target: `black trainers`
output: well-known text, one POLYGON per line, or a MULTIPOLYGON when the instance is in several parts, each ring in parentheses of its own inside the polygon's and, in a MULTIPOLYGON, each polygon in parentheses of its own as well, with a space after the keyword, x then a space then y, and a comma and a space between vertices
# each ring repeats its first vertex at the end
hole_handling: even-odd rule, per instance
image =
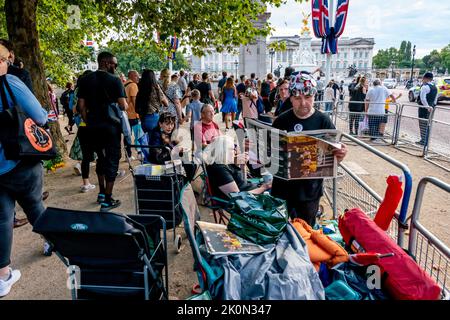
POLYGON ((100 193, 99 192, 97 199, 96 203, 97 202, 99 204, 100 204, 105 201, 105 195, 100 193))
POLYGON ((425 145, 425 142, 421 140, 420 141, 416 141, 415 144, 423 146, 425 145))
POLYGON ((118 207, 121 205, 121 201, 119 200, 115 200, 111 198, 111 199, 109 202, 105 201, 100 204, 100 211, 104 212, 118 207))

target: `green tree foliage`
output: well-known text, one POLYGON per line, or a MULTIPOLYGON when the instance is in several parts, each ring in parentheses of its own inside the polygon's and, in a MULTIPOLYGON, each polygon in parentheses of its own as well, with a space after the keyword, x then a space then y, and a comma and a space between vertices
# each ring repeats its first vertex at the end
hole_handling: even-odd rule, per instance
MULTIPOLYGON (((131 0, 127 1, 117 0, 39 0, 37 11, 37 25, 42 55, 46 76, 52 78, 57 84, 62 85, 76 73, 91 57, 91 52, 80 43, 89 38, 100 43, 108 42, 110 34, 115 34, 113 41, 130 43, 138 48, 127 48, 131 51, 139 51, 141 58, 148 48, 152 48, 149 58, 133 59, 119 51, 128 65, 136 67, 141 66, 142 61, 156 69, 166 65, 165 60, 158 57, 168 55, 170 43, 170 36, 176 35, 184 45, 190 45, 194 54, 203 55, 206 48, 214 48, 219 51, 230 50, 234 47, 251 42, 258 36, 266 36, 273 30, 269 23, 256 27, 254 23, 260 15, 265 13, 265 9, 268 4, 278 7, 286 2, 286 0, 221 0, 190 1, 176 0, 166 1, 144 0, 131 0)), ((174 62, 174 69, 189 68, 181 53, 177 51, 177 58, 174 62)), ((7 37, 4 12, 0 13, 0 36, 7 37)), ((4 7, 5 0, 0 0, 0 8, 4 7)))
MULTIPOLYGON (((101 49, 112 52, 117 56, 119 64, 118 71, 125 74, 130 70, 136 70, 140 72, 142 69, 146 68, 154 70, 160 70, 168 66, 168 61, 166 55, 154 44, 148 44, 134 45, 129 41, 110 41, 107 47, 101 49)), ((179 70, 183 69, 187 70, 191 68, 181 52, 177 52, 176 56, 173 62, 173 70, 179 70)))
MULTIPOLYGON (((403 68, 407 68, 411 67, 412 59, 412 45, 410 41, 402 41, 399 49, 392 47, 385 50, 379 50, 373 59, 373 64, 375 68, 389 68, 392 60, 396 66, 403 68)), ((444 73, 446 69, 450 72, 450 44, 439 51, 435 50, 431 51, 430 54, 426 55, 421 59, 415 58, 414 64, 416 68, 420 68, 421 72, 422 73, 428 70, 436 69, 440 73, 444 73)))

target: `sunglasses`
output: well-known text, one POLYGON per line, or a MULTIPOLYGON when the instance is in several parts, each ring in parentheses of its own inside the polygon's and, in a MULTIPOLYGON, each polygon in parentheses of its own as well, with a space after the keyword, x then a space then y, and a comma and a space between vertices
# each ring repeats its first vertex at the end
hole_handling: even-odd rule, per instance
POLYGON ((307 86, 299 89, 292 89, 291 92, 291 96, 297 97, 301 95, 307 96, 308 97, 313 96, 317 93, 317 89, 315 87, 311 87, 307 86))

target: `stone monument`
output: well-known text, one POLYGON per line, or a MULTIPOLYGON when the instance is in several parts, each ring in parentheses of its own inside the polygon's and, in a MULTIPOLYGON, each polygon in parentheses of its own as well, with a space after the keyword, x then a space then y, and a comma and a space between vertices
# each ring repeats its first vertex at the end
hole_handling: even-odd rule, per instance
POLYGON ((303 26, 300 33, 299 48, 294 52, 293 61, 292 67, 297 71, 307 71, 312 73, 317 70, 318 66, 311 49, 311 44, 312 38, 310 34, 310 29, 308 26, 308 22, 311 14, 307 14, 303 13, 303 18, 302 20, 303 26))

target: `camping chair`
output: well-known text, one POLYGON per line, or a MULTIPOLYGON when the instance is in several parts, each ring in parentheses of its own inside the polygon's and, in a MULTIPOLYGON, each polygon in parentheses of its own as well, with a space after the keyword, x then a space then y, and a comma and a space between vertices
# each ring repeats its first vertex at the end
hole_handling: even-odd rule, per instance
POLYGON ((224 225, 228 224, 230 217, 229 213, 225 209, 228 203, 228 201, 222 199, 214 196, 212 192, 212 188, 207 172, 205 163, 201 161, 201 166, 202 170, 201 177, 203 181, 204 185, 204 205, 212 210, 215 223, 224 224, 224 225))
POLYGON ((194 271, 196 271, 200 283, 193 288, 193 293, 201 293, 207 291, 210 287, 210 286, 217 278, 204 258, 203 258, 196 240, 196 233, 200 231, 195 229, 196 221, 200 220, 200 213, 194 192, 190 183, 189 183, 184 186, 181 192, 180 200, 183 216, 185 230, 192 252, 194 260, 194 271))
POLYGON ((140 299, 151 300, 168 299, 167 246, 165 221, 160 216, 140 215, 133 215, 127 216, 114 213, 105 214, 97 212, 78 211, 55 208, 47 208, 35 223, 33 231, 42 235, 50 244, 52 249, 68 269, 72 299, 140 299), (160 229, 163 229, 163 240, 160 236, 160 229))

